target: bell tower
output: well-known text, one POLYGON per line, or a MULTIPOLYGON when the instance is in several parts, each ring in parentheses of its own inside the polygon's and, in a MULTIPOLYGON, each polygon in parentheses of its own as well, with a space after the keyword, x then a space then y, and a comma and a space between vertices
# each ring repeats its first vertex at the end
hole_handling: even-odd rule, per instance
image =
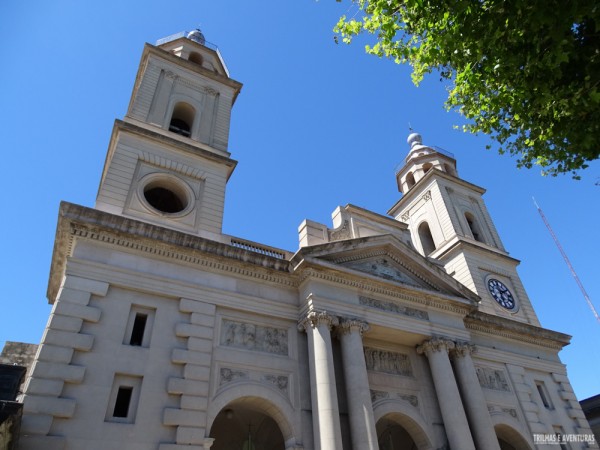
POLYGON ((206 41, 199 29, 189 33, 184 32, 159 40, 156 45, 145 44, 127 113, 124 119, 115 121, 95 207, 100 210, 216 240, 220 240, 226 183, 237 164, 227 151, 231 109, 242 87, 241 83, 230 78, 227 68, 217 48, 206 41))
POLYGON ((422 255, 439 261, 450 275, 481 297, 480 311, 505 317, 539 326, 539 322, 517 272, 519 261, 511 257, 505 249, 483 200, 484 189, 459 178, 455 157, 439 147, 424 145, 420 133, 411 133, 407 139, 410 149, 403 166, 397 170, 396 176, 399 191, 403 194, 401 199, 387 212, 398 220, 408 224, 414 246, 422 255))

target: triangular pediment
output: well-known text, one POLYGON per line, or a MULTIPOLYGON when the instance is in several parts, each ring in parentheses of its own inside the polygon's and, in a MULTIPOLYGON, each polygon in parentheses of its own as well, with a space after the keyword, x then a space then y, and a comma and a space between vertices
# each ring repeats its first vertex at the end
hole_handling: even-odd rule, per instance
POLYGON ((424 280, 420 279, 408 271, 406 267, 396 261, 389 254, 382 254, 375 256, 369 257, 352 261, 342 262, 341 265, 358 271, 363 272, 385 279, 412 286, 424 288, 428 287, 424 280))
POLYGON ((371 279, 378 279, 414 289, 437 292, 441 294, 465 298, 475 302, 479 302, 479 297, 445 272, 443 268, 421 255, 408 245, 391 235, 381 235, 334 242, 301 248, 294 257, 298 262, 302 259, 314 265, 323 265, 330 269, 344 272, 358 276, 362 274, 371 279))

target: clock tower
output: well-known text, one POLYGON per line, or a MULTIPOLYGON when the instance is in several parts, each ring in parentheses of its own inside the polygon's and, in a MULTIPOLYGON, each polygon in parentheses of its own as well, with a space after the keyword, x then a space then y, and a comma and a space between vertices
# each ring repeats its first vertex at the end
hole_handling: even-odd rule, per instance
POLYGON ((480 311, 539 326, 539 322, 517 272, 519 261, 509 255, 503 245, 483 199, 484 189, 459 178, 455 157, 439 147, 424 145, 420 133, 411 133, 407 140, 410 148, 404 164, 396 173, 398 188, 403 197, 387 212, 398 220, 409 225, 414 246, 424 256, 439 261, 448 273, 479 296, 481 300, 480 311))

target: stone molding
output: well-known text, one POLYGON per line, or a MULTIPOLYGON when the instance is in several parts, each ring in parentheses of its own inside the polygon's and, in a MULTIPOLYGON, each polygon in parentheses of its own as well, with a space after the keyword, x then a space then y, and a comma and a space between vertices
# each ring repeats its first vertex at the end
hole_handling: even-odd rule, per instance
POLYGON ((316 328, 321 325, 325 325, 331 331, 333 327, 339 325, 339 321, 338 317, 330 314, 326 311, 309 311, 305 318, 301 319, 298 325, 298 331, 306 331, 310 328, 316 328))
MULTIPOLYGON (((458 300, 452 300, 449 295, 439 299, 423 293, 423 296, 409 295, 396 288, 388 288, 381 285, 377 282, 358 280, 354 277, 348 277, 330 272, 308 268, 303 271, 300 279, 300 283, 309 278, 315 278, 324 280, 358 289, 362 291, 381 295, 421 304, 441 310, 448 311, 459 314, 467 314, 472 310, 474 306, 466 304, 460 304, 458 300)), ((381 284, 390 282, 381 278, 381 284)))
POLYGON ((444 351, 448 353, 456 347, 455 342, 449 339, 440 337, 434 337, 430 339, 425 341, 421 344, 416 347, 417 354, 424 354, 428 356, 435 352, 440 352, 444 351))
POLYGON ((147 151, 139 151, 138 156, 140 160, 156 167, 166 169, 203 182, 206 176, 206 171, 199 168, 186 165, 180 162, 165 159, 147 151))
POLYGON ((76 239, 86 239, 125 248, 129 251, 134 250, 149 254, 154 258, 159 256, 230 274, 232 273, 295 288, 298 284, 296 279, 289 275, 290 265, 289 261, 242 249, 223 243, 112 214, 62 201, 60 208, 57 234, 48 290, 48 298, 52 303, 56 297, 66 265, 66 258, 72 254, 72 247, 76 239), (205 253, 218 257, 206 258, 205 253), (231 264, 235 260, 240 264, 231 264))
POLYGON ((350 334, 356 332, 358 332, 361 337, 365 332, 369 331, 370 327, 368 323, 360 320, 354 319, 343 319, 339 326, 337 330, 340 335, 350 334))
POLYGON ((515 341, 523 342, 540 346, 556 350, 560 350, 570 343, 571 336, 561 333, 494 315, 484 313, 479 311, 471 312, 464 320, 465 327, 470 330, 496 336, 500 336, 515 341))

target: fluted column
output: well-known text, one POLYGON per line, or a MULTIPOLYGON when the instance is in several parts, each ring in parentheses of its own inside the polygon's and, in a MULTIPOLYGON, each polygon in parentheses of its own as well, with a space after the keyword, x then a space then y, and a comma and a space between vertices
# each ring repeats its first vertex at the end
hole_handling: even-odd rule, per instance
POLYGON ((467 415, 475 443, 477 448, 495 450, 500 450, 500 448, 487 407, 487 403, 483 394, 475 369, 471 356, 476 350, 475 346, 467 343, 456 343, 455 347, 451 354, 453 358, 456 375, 461 391, 464 402, 467 415))
POLYGON ((311 396, 315 450, 342 450, 342 443, 338 401, 337 397, 332 349, 331 338, 331 328, 339 323, 338 318, 325 312, 311 311, 299 324, 299 329, 306 331, 308 338, 309 364, 311 387, 311 396))
POLYGON ((368 331, 369 327, 367 323, 357 320, 344 320, 338 329, 341 345, 348 403, 352 442, 352 448, 356 450, 378 450, 378 444, 366 366, 362 338, 362 333, 368 331))
POLYGON ((417 353, 427 355, 435 388, 450 448, 458 450, 475 450, 475 448, 459 392, 450 361, 448 352, 454 348, 454 342, 444 338, 432 338, 417 347, 417 353))

